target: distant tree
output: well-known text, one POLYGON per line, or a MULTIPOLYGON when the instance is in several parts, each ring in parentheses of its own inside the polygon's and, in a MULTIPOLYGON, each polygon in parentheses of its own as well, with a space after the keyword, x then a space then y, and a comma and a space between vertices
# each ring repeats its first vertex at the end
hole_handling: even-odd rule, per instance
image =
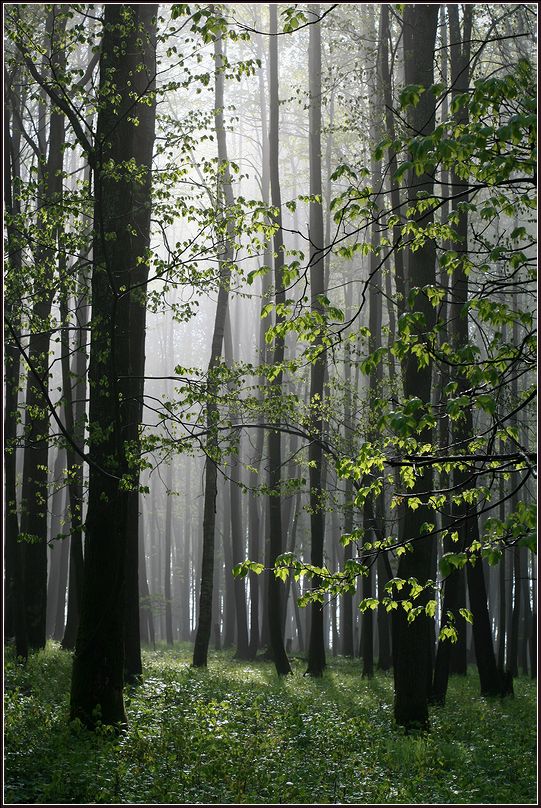
MULTIPOLYGON (((28 644, 29 649, 40 649, 46 644, 47 548, 47 515, 48 485, 47 474, 49 443, 49 414, 45 396, 49 388, 49 358, 50 336, 49 319, 59 279, 57 257, 58 239, 63 228, 62 211, 64 145, 65 141, 65 118, 63 112, 51 104, 48 139, 45 132, 47 98, 46 94, 41 101, 43 109, 36 147, 38 151, 37 221, 42 240, 33 247, 36 270, 33 293, 35 302, 31 313, 31 329, 27 350, 27 361, 29 368, 25 400, 25 445, 21 499, 20 537, 24 540, 22 556, 23 564, 23 596, 28 644)), ((65 34, 67 18, 59 6, 51 6, 47 12, 43 69, 61 79, 66 67, 65 34)))
POLYGON ((194 647, 193 666, 206 667, 212 623, 212 601, 214 570, 218 447, 218 438, 216 430, 220 415, 216 397, 216 381, 214 377, 219 369, 223 346, 233 259, 234 224, 231 220, 231 211, 234 203, 227 150, 226 133, 224 121, 224 60, 222 35, 218 34, 214 40, 215 70, 215 123, 219 163, 221 167, 222 175, 217 203, 221 212, 222 230, 220 237, 223 246, 219 258, 220 278, 214 327, 208 371, 207 408, 207 427, 208 433, 205 466, 205 491, 203 529, 203 551, 198 623, 194 647))

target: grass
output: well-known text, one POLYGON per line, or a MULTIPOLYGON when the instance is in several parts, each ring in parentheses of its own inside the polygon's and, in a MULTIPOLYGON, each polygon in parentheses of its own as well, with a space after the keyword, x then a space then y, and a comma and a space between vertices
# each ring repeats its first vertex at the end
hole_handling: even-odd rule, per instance
POLYGON ((211 654, 209 670, 191 669, 189 647, 144 652, 144 683, 126 696, 129 727, 120 737, 104 727, 95 734, 67 721, 71 656, 52 644, 30 659, 24 668, 14 662, 11 649, 5 651, 5 803, 147 803, 151 804, 242 803, 497 803, 536 804, 536 684, 524 677, 515 681, 515 698, 480 699, 476 674, 451 680, 446 707, 432 709, 430 734, 405 737, 392 723, 392 676, 379 673, 372 681, 361 679, 358 660, 333 659, 322 681, 303 677, 305 662, 294 659, 294 676, 279 681, 270 662, 236 663, 227 652, 211 654))

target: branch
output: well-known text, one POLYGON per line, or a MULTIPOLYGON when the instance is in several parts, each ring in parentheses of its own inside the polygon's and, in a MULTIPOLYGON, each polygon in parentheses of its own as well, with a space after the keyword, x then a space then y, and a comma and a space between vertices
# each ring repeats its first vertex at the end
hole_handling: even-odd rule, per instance
POLYGON ((91 167, 95 169, 95 156, 94 149, 86 135, 74 109, 62 96, 57 93, 49 83, 44 78, 37 69, 29 54, 21 43, 17 41, 16 45, 21 54, 30 73, 35 80, 49 96, 54 104, 60 108, 69 120, 72 126, 78 141, 87 155, 88 162, 91 167))
POLYGON ((75 442, 62 423, 56 411, 56 408, 49 395, 46 386, 34 367, 17 334, 10 320, 6 318, 6 323, 18 349, 35 379, 45 400, 50 413, 57 424, 61 432, 78 456, 82 458, 88 465, 96 469, 105 476, 111 479, 119 480, 119 477, 105 470, 94 461, 89 454, 85 453, 75 442))

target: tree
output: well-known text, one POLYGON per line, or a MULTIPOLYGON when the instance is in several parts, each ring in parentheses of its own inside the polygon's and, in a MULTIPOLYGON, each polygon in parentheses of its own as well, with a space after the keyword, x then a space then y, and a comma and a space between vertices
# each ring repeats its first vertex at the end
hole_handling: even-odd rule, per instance
MULTIPOLYGON (((23 589, 22 547, 18 541, 19 521, 17 511, 16 460, 17 411, 19 389, 20 355, 17 343, 20 339, 20 313, 17 292, 22 266, 22 245, 17 237, 17 220, 21 215, 20 191, 21 185, 21 170, 20 149, 21 145, 20 108, 24 99, 17 93, 9 94, 9 85, 4 87, 5 98, 4 117, 4 197, 7 243, 6 280, 11 279, 11 283, 6 283, 6 293, 4 299, 4 312, 6 324, 5 354, 4 465, 5 504, 4 513, 5 557, 5 605, 4 628, 6 637, 15 636, 17 657, 26 658, 28 653, 24 602, 21 596, 23 589), (10 327, 15 333, 15 340, 9 332, 10 327)), ((11 79, 15 86, 15 73, 11 79)))
POLYGON ((223 175, 218 203, 221 210, 222 226, 220 237, 223 241, 223 251, 219 258, 220 280, 208 373, 207 414, 207 424, 208 434, 205 465, 205 494, 203 528, 203 551, 198 624, 194 647, 193 663, 194 667, 206 667, 212 622, 212 602, 214 567, 214 550, 216 511, 218 444, 216 429, 219 418, 219 410, 216 398, 216 381, 213 377, 218 372, 223 345, 233 258, 234 224, 231 218, 234 204, 227 151, 226 134, 224 122, 224 64, 222 35, 218 34, 214 41, 215 65, 215 122, 219 162, 223 175))
MULTIPOLYGON (((311 300, 311 312, 315 318, 322 313, 322 299, 325 294, 323 213, 322 205, 321 154, 321 31, 319 23, 309 27, 309 151, 310 173, 310 253, 309 257, 311 300)), ((310 401, 313 439, 309 445, 310 483, 311 563, 319 567, 323 567, 324 519, 322 479, 323 454, 320 439, 322 431, 322 416, 325 368, 324 346, 317 334, 314 341, 314 356, 310 370, 310 401)), ((322 603, 314 602, 312 607, 307 673, 313 676, 321 676, 326 665, 322 603)), ((318 19, 320 11, 320 5, 310 5, 310 12, 318 19)), ((320 586, 317 576, 312 583, 316 587, 320 586)))
POLYGON ((92 308, 89 377, 90 394, 89 437, 90 464, 84 576, 80 621, 73 664, 71 691, 71 716, 92 727, 98 718, 107 725, 126 721, 123 702, 125 597, 128 553, 137 556, 138 532, 129 535, 129 501, 138 487, 138 435, 141 409, 140 390, 144 352, 144 307, 149 265, 151 169, 155 126, 156 24, 157 5, 140 6, 122 5, 106 6, 100 61, 99 108, 94 152, 94 234, 91 294, 92 308))
MULTIPOLYGON (((30 650, 45 647, 46 635, 47 556, 47 480, 49 416, 44 394, 48 389, 50 332, 48 325, 58 277, 55 249, 62 226, 61 213, 63 182, 64 113, 51 106, 49 129, 48 152, 44 153, 45 135, 44 129, 38 135, 40 181, 38 185, 38 205, 37 218, 44 238, 36 248, 35 255, 37 270, 34 292, 36 301, 32 313, 31 331, 28 343, 27 357, 29 369, 25 402, 27 417, 25 425, 25 448, 23 469, 21 531, 24 542, 22 555, 23 571, 22 577, 27 639, 30 650)), ((62 76, 65 66, 64 36, 67 18, 53 5, 47 15, 46 28, 46 46, 53 75, 62 76)))
MULTIPOLYGON (((275 230, 273 238, 274 254, 274 285, 276 309, 275 325, 278 329, 284 319, 278 307, 285 302, 285 296, 282 269, 285 262, 281 215, 281 196, 278 158, 279 154, 279 103, 278 68, 277 7, 271 4, 269 8, 270 21, 269 60, 269 157, 271 200, 275 212, 274 219, 275 230)), ((284 549, 280 495, 281 469, 281 433, 271 429, 268 439, 269 461, 269 497, 270 565, 272 566, 284 549)), ((292 671, 285 651, 282 628, 281 584, 277 577, 271 575, 268 584, 267 610, 271 648, 278 675, 286 675, 292 671)), ((269 383, 269 392, 273 400, 279 399, 281 393, 284 356, 284 337, 279 332, 275 337, 272 358, 276 373, 269 383)))
MULTIPOLYGON (((409 729, 415 726, 426 726, 428 722, 428 697, 432 676, 430 654, 428 617, 421 614, 411 625, 405 610, 393 614, 393 664, 395 688, 395 720, 409 729)), ((428 88, 433 84, 435 38, 439 9, 438 5, 409 5, 404 8, 403 27, 405 84, 428 88)), ((406 285, 406 292, 410 300, 415 299, 408 311, 415 316, 415 332, 421 342, 435 324, 435 312, 423 288, 435 284, 435 243, 428 239, 414 252, 408 254, 406 285)), ((407 508, 404 515, 401 537, 404 542, 416 538, 414 550, 401 556, 398 568, 398 577, 407 580, 411 578, 426 581, 430 575, 433 542, 429 537, 417 539, 428 516, 423 506, 415 510, 407 508)), ((420 367, 415 355, 409 355, 404 362, 404 394, 426 404, 431 402, 432 365, 431 361, 420 367)), ((409 110, 408 125, 412 134, 429 135, 435 128, 435 96, 426 90, 421 95, 417 104, 409 110)), ((433 172, 428 168, 419 175, 411 168, 408 175, 408 202, 414 206, 420 196, 430 196, 433 191, 433 172)), ((431 489, 432 475, 429 469, 416 479, 411 494, 431 489)), ((431 442, 431 431, 427 429, 418 437, 422 441, 431 442)), ((430 211, 420 217, 425 228, 429 223, 432 215, 430 211)))

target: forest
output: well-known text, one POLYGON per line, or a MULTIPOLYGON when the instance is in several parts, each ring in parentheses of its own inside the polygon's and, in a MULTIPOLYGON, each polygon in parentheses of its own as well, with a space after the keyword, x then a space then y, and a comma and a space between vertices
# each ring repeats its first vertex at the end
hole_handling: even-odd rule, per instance
POLYGON ((234 4, 32 4, 4 4, 4 801, 9 803, 277 804, 537 804, 536 733, 537 658, 536 463, 537 4, 234 4))

